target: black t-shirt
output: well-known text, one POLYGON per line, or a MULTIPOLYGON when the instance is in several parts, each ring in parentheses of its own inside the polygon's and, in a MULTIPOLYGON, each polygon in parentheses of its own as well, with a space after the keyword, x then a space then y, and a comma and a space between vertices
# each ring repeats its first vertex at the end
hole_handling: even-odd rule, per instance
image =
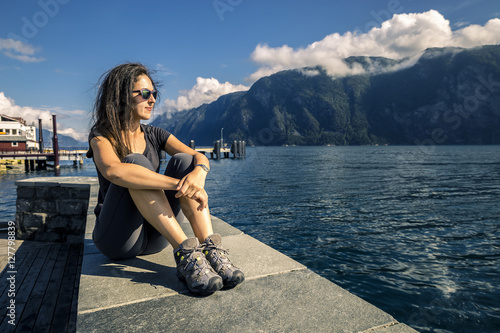
MULTIPOLYGON (((151 163, 156 172, 159 172, 161 156, 161 151, 165 149, 165 145, 171 133, 163 129, 149 125, 141 124, 141 128, 144 133, 144 135, 146 142, 146 147, 143 153, 142 153, 151 163)), ((108 189, 111 183, 103 177, 98 168, 96 167, 99 183, 98 203, 94 211, 97 217, 99 214, 108 189)), ((90 145, 90 140, 100 135, 98 132, 91 132, 89 135, 89 147, 90 145)))

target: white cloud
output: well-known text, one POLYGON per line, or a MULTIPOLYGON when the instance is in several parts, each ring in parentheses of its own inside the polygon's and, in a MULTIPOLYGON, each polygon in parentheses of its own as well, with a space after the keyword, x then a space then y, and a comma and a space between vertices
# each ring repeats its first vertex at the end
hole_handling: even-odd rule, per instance
POLYGON ((456 22, 454 25, 455 27, 460 28, 466 26, 467 26, 471 23, 467 22, 463 21, 465 22, 456 22))
MULTIPOLYGON (((88 132, 86 133, 79 132, 76 130, 72 128, 63 128, 59 129, 58 127, 58 134, 62 134, 73 138, 80 141, 87 141, 88 137, 88 132)), ((48 129, 52 131, 52 127, 51 127, 48 129)))
POLYGON ((160 63, 155 66, 155 70, 154 71, 158 74, 164 76, 170 76, 174 75, 174 72, 170 70, 170 69, 166 67, 162 64, 161 65, 160 63))
POLYGON ((307 77, 313 77, 319 75, 320 75, 320 71, 316 69, 298 68, 300 69, 297 69, 301 74, 307 77))
POLYGON ((42 119, 42 126, 48 126, 52 127, 51 118, 51 112, 46 110, 37 109, 30 107, 23 107, 16 105, 14 100, 6 96, 5 96, 4 92, 0 92, 0 114, 4 114, 9 116, 18 117, 22 117, 29 124, 33 123, 38 126, 38 119, 42 119))
POLYGON ((205 103, 209 103, 214 101, 223 95, 238 91, 244 91, 249 89, 249 87, 242 85, 234 85, 228 82, 220 83, 216 78, 207 78, 197 77, 197 83, 189 90, 181 91, 176 101, 169 99, 164 102, 163 106, 167 113, 167 114, 197 107, 205 103))
POLYGON ((8 97, 2 92, 0 90, 0 114, 16 117, 22 117, 29 125, 33 124, 38 127, 38 119, 42 119, 42 128, 52 131, 52 115, 56 113, 57 117, 58 133, 70 136, 78 140, 86 141, 88 133, 88 131, 75 129, 64 125, 64 120, 74 122, 76 117, 86 117, 86 112, 81 110, 65 111, 59 108, 54 108, 50 109, 46 108, 41 109, 24 106, 20 106, 16 105, 14 100, 8 97))
POLYGON ((496 18, 488 21, 484 26, 476 25, 471 25, 457 31, 455 33, 453 37, 454 46, 466 47, 466 48, 483 45, 494 44, 500 44, 500 19, 496 18))
POLYGON ((32 46, 17 40, 11 39, 4 39, 0 38, 0 51, 5 55, 10 58, 18 60, 24 62, 40 62, 46 60, 43 58, 33 56, 37 50, 32 46))
POLYGON ((454 9, 456 11, 464 9, 472 6, 477 4, 482 1, 472 0, 467 0, 463 2, 462 3, 457 5, 454 9))
MULTIPOLYGON (((359 67, 350 68, 341 60, 350 56, 378 56, 396 59, 415 56, 422 53, 426 49, 432 47, 470 47, 489 44, 500 44, 500 19, 496 18, 489 21, 483 26, 477 25, 471 25, 452 32, 450 24, 440 13, 434 10, 423 13, 395 15, 390 19, 382 23, 381 27, 375 28, 364 34, 348 32, 342 35, 335 33, 327 36, 322 40, 313 43, 304 48, 294 49, 286 45, 279 47, 271 47, 265 44, 259 44, 252 53, 251 59, 260 65, 259 69, 248 78, 250 82, 279 71, 293 68, 323 66, 330 75, 341 76, 359 73, 363 70, 359 67)), ((413 63, 416 58, 412 58, 413 63)))

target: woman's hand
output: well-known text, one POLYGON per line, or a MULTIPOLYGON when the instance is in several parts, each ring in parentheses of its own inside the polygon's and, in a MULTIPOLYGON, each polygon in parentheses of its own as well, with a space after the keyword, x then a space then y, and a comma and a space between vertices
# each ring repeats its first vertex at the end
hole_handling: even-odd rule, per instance
POLYGON ((177 198, 185 197, 197 201, 200 205, 197 210, 202 210, 208 206, 208 195, 204 189, 206 176, 206 172, 201 169, 195 169, 190 173, 180 180, 176 188, 177 192, 175 196, 177 198))
POLYGON ((205 190, 203 188, 202 190, 198 192, 196 196, 193 200, 194 200, 199 203, 199 206, 197 208, 198 211, 204 211, 202 210, 208 207, 208 196, 205 190))

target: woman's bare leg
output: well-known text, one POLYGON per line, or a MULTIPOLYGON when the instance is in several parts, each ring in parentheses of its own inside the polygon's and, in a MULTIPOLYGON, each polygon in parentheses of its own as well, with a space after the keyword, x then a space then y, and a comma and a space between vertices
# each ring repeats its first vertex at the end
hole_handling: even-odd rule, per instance
POLYGON ((189 221, 195 235, 202 244, 207 237, 213 234, 213 231, 211 219, 208 207, 201 211, 197 210, 199 203, 189 198, 181 197, 179 200, 182 210, 184 214, 189 221))
POLYGON ((139 190, 129 189, 129 192, 137 208, 143 217, 159 232, 164 236, 174 249, 178 248, 179 246, 187 237, 176 219, 169 203, 165 195, 164 191, 158 190, 139 190))

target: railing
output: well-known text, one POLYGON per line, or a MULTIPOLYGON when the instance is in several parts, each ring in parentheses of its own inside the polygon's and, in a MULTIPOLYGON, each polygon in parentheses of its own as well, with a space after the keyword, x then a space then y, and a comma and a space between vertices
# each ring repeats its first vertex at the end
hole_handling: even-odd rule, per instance
MULTIPOLYGON (((46 149, 42 152, 35 151, 13 150, 9 150, 1 149, 0 152, 0 156, 1 154, 8 155, 28 155, 32 156, 43 155, 53 155, 54 153, 52 149, 46 149)), ((88 150, 59 150, 59 155, 78 155, 82 154, 85 155, 87 151, 88 150)))
POLYGON ((0 150, 0 155, 15 155, 24 156, 28 155, 33 156, 44 156, 54 154, 51 152, 45 152, 41 153, 37 151, 33 151, 15 150, 7 150, 4 149, 0 150))

